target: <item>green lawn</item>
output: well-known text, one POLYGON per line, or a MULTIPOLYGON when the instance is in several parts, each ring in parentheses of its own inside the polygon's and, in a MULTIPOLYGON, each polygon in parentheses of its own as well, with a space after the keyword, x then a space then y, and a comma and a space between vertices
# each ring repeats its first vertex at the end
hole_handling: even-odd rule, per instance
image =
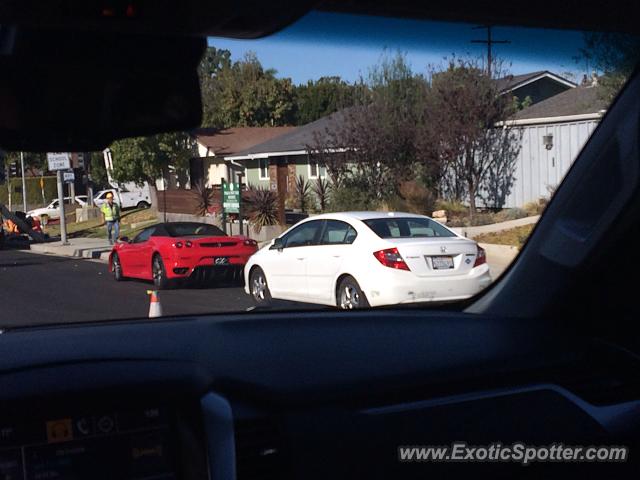
MULTIPOLYGON (((67 215, 67 233, 70 238, 84 237, 93 238, 106 238, 106 228, 103 219, 94 219, 84 222, 77 223, 72 221, 76 215, 67 215)), ((155 211, 148 209, 138 209, 123 212, 120 225, 120 236, 126 236, 131 237, 135 235, 140 231, 154 223, 145 223, 143 226, 131 227, 132 223, 150 222, 153 220, 157 220, 155 211)), ((44 231, 51 236, 60 236, 60 230, 59 223, 45 226, 44 231)))

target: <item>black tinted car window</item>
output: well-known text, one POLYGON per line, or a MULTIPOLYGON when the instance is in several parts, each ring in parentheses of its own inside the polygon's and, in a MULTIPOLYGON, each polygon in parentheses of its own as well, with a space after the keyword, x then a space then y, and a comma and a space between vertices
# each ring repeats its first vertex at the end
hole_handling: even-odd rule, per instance
POLYGON ((317 239, 322 222, 320 221, 312 221, 303 224, 297 227, 282 238, 284 248, 285 247, 294 247, 314 245, 317 244, 317 239))
POLYGON ((345 222, 334 220, 327 220, 320 244, 348 244, 353 243, 357 235, 356 231, 354 230, 352 226, 345 222))
POLYGON ((165 228, 169 236, 173 237, 190 236, 227 236, 221 229, 213 225, 198 223, 172 223, 168 224, 165 224, 165 228))
POLYGON ((437 222, 427 218, 382 218, 380 219, 372 219, 366 220, 363 222, 381 238, 404 238, 427 237, 453 237, 455 234, 437 222))
POLYGON ((151 236, 155 229, 155 228, 152 227, 143 231, 136 236, 133 241, 133 243, 141 243, 147 241, 151 236))

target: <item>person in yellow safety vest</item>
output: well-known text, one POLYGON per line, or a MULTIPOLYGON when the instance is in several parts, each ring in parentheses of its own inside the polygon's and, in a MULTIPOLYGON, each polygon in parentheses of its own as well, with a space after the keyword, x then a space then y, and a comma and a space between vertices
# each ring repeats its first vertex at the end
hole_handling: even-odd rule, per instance
POLYGON ((101 209, 106 225, 108 238, 111 245, 113 245, 114 241, 118 239, 119 235, 120 207, 113 199, 113 195, 110 191, 106 196, 106 202, 102 204, 101 209), (111 237, 113 232, 113 238, 111 237))

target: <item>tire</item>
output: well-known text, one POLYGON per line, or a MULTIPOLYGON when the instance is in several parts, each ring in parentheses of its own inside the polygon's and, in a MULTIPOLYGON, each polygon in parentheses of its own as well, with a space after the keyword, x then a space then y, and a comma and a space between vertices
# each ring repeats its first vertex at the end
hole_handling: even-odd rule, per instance
POLYGON ((115 281, 120 281, 124 280, 124 277, 122 271, 122 267, 121 262, 117 253, 114 253, 112 257, 111 264, 112 268, 111 268, 115 281))
POLYGON ((154 254, 152 261, 152 276, 154 285, 158 290, 162 290, 170 288, 171 283, 167 276, 165 267, 161 257, 159 254, 154 254))
POLYGON ((356 280, 350 276, 345 276, 339 283, 336 292, 336 299, 337 307, 345 310, 366 308, 370 307, 369 303, 356 280))
POLYGON ((251 295, 254 302, 258 307, 269 306, 271 303, 272 299, 264 272, 260 267, 256 267, 251 272, 249 282, 251 295))
POLYGON ((141 209, 145 209, 150 207, 150 204, 144 201, 140 201, 136 206, 136 208, 141 209))

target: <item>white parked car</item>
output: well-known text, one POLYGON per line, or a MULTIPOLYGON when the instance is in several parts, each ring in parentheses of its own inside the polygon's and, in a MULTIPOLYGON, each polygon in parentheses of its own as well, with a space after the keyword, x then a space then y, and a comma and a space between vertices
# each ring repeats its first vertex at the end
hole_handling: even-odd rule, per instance
POLYGON ((346 309, 429 301, 448 301, 468 298, 485 288, 491 280, 484 250, 473 241, 459 235, 429 217, 407 213, 363 212, 347 212, 319 215, 306 219, 294 226, 250 257, 245 269, 245 290, 258 305, 267 305, 273 298, 336 306, 346 309))
MULTIPOLYGON (((60 215, 59 214, 59 203, 57 198, 45 207, 34 209, 27 212, 27 216, 36 217, 42 217, 43 215, 47 215, 49 219, 58 219, 60 215)), ((87 195, 80 195, 75 197, 75 204, 79 207, 85 206, 87 203, 87 195)), ((65 197, 65 203, 71 202, 71 197, 65 197)))

